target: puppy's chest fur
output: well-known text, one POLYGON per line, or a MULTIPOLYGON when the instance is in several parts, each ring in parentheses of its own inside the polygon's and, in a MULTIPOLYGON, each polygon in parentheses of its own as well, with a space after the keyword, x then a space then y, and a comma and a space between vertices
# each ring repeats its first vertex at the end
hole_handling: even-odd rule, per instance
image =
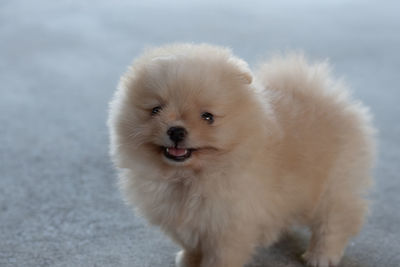
MULTIPOLYGON (((136 195, 140 210, 148 217, 153 224, 160 225, 162 229, 179 242, 186 245, 197 246, 199 239, 209 238, 206 236, 221 232, 224 228, 231 220, 235 213, 229 193, 221 193, 220 187, 221 185, 217 183, 209 184, 213 177, 194 176, 170 181, 136 181, 143 184, 136 189, 141 188, 141 191, 136 191, 136 195)), ((213 178, 221 180, 221 176, 213 178)), ((229 188, 224 188, 228 191, 222 191, 229 192, 229 188)))

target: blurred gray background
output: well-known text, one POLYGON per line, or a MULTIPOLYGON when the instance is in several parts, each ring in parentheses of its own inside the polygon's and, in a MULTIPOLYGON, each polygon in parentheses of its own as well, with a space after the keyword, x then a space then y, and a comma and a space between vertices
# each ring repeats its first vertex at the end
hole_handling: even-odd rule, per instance
MULTIPOLYGON (((44 0, 40 1, 0 0, 0 266, 105 266, 172 267, 177 248, 155 228, 149 227, 143 219, 137 217, 123 203, 117 188, 115 174, 107 155, 108 141, 106 125, 107 104, 121 74, 129 63, 147 46, 175 42, 207 42, 231 47, 235 53, 253 65, 265 58, 272 52, 300 49, 314 59, 330 58, 338 77, 343 77, 353 89, 355 96, 367 104, 375 115, 375 123, 380 132, 380 154, 376 170, 376 185, 371 195, 373 202, 371 214, 361 234, 350 243, 341 266, 400 266, 400 181, 399 176, 400 122, 399 87, 400 65, 400 1, 316 1, 210 1, 112 1, 44 0)), ((271 248, 260 250, 251 266, 302 266, 299 256, 306 247, 307 235, 295 232, 287 236, 271 248)))

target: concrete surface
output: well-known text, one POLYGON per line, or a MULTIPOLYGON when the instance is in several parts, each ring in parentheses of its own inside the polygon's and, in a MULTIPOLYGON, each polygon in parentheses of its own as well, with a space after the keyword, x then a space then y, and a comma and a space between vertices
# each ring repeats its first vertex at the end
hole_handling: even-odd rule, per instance
MULTIPOLYGON (((172 266, 177 248, 156 229, 148 227, 143 219, 137 217, 122 202, 115 184, 115 176, 107 154, 108 139, 105 123, 108 103, 120 75, 131 61, 146 46, 178 41, 208 42, 230 46, 240 56, 254 64, 273 50, 302 49, 313 58, 330 58, 338 75, 343 76, 354 89, 354 94, 372 108, 380 135, 380 156, 376 171, 376 186, 371 196, 374 202, 371 215, 360 236, 351 242, 341 266, 349 267, 380 266, 400 266, 400 181, 399 177, 400 121, 400 91, 399 87, 400 65, 400 5, 398 1, 274 1, 199 1, 91 1, 65 0, 55 1, 1 0, 0 5, 0 266, 133 266, 143 267, 172 266)), ((299 232, 288 236, 270 249, 262 249, 251 266, 302 266, 298 258, 305 248, 307 238, 299 232)))

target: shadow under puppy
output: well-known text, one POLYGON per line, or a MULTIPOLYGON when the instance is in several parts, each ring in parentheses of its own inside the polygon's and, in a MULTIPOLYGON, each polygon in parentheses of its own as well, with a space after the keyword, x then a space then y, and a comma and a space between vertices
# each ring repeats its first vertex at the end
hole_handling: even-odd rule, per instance
POLYGON ((157 225, 184 249, 176 257, 177 266, 196 267, 239 267, 248 262, 255 247, 259 245, 268 245, 277 240, 280 234, 294 224, 306 225, 312 230, 310 246, 303 256, 309 265, 322 267, 338 264, 349 239, 360 230, 367 207, 363 195, 368 187, 374 151, 373 130, 367 110, 358 102, 351 100, 344 86, 330 77, 329 68, 326 63, 308 64, 303 56, 295 54, 276 58, 260 66, 255 79, 244 61, 233 56, 228 49, 209 45, 177 44, 149 50, 136 60, 123 76, 110 106, 109 122, 112 160, 120 170, 120 185, 128 202, 135 206, 153 224, 157 225))

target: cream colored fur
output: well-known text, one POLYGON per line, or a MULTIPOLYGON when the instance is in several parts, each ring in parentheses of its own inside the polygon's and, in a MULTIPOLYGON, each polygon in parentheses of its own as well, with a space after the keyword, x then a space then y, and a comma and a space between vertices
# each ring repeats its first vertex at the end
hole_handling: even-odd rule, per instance
POLYGON ((374 151, 373 129, 367 109, 359 102, 352 100, 343 84, 331 78, 327 63, 308 64, 302 55, 294 54, 275 58, 261 66, 254 76, 245 62, 233 56, 228 49, 207 45, 177 44, 150 50, 134 62, 122 78, 111 105, 109 121, 112 159, 120 171, 120 184, 127 201, 153 224, 157 225, 184 249, 176 257, 178 267, 239 267, 249 261, 256 245, 268 245, 277 240, 282 232, 295 224, 307 225, 312 231, 311 243, 304 257, 311 266, 323 266, 338 265, 348 240, 360 230, 367 207, 364 196, 369 184, 374 151), (178 125, 186 128, 189 133, 182 146, 197 149, 188 160, 178 163, 165 158, 159 147, 170 145, 166 132, 169 127, 178 125), (215 121, 211 126, 200 118, 205 111, 215 114, 215 121), (162 105, 160 114, 151 117, 151 108, 162 105))

